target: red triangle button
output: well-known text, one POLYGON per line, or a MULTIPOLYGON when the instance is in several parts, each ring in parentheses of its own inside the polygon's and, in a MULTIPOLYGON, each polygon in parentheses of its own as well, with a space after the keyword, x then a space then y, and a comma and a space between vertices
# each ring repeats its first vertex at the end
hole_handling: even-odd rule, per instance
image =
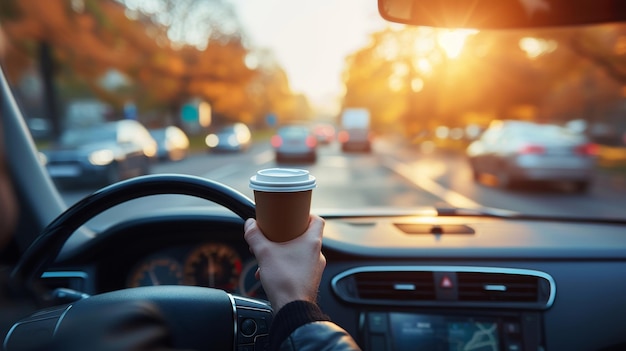
POLYGON ((453 288, 453 284, 451 280, 448 276, 444 276, 441 280, 440 285, 440 287, 445 289, 449 289, 453 288))

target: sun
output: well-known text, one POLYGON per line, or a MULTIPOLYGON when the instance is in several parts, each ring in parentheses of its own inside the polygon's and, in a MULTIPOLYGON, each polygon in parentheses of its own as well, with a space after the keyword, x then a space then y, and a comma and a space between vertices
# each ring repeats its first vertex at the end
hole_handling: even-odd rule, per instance
POLYGON ((465 44, 467 38, 479 32, 473 29, 452 29, 450 30, 441 30, 437 35, 437 41, 438 45, 442 48, 445 53, 447 57, 453 59, 458 57, 462 51, 465 44))

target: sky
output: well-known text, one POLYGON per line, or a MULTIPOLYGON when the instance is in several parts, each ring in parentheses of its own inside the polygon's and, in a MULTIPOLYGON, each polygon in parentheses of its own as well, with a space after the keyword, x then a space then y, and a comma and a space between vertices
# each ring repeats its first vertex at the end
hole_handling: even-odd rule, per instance
POLYGON ((385 27, 386 23, 378 13, 376 0, 232 0, 238 15, 253 45, 263 48, 270 48, 288 75, 292 90, 306 95, 314 106, 327 113, 336 112, 338 98, 343 92, 341 75, 345 67, 345 57, 367 44, 370 33, 385 27))

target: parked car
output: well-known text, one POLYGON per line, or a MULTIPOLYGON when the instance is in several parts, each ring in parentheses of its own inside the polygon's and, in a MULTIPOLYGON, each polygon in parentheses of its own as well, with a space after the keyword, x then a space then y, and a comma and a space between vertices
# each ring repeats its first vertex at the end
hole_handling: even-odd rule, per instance
POLYGON ((292 161, 301 161, 316 162, 317 158, 317 140, 310 127, 306 125, 286 125, 278 129, 276 133, 271 139, 271 144, 275 151, 275 159, 277 163, 292 161))
POLYGON ((63 184, 109 184, 124 179, 149 173, 151 160, 157 153, 157 144, 143 125, 133 120, 123 120, 94 125, 90 127, 66 130, 54 146, 41 152, 40 159, 45 166, 51 178, 63 184))
POLYGON ((187 156, 189 148, 189 139, 185 132, 176 126, 168 126, 168 127, 157 129, 152 129, 148 131, 157 143, 157 157, 161 160, 166 160, 175 161, 183 159, 187 156))
POLYGON ((586 191, 591 183, 598 147, 589 141, 586 136, 557 125, 544 125, 520 121, 494 121, 478 140, 471 143, 466 150, 474 178, 478 180, 483 173, 494 174, 500 187, 507 188, 520 181, 544 181, 572 183, 577 191, 582 192, 586 191))
POLYGON ((210 134, 205 138, 205 142, 210 151, 232 151, 236 152, 248 150, 251 145, 251 133, 249 128, 243 123, 234 123, 222 127, 215 132, 210 134))

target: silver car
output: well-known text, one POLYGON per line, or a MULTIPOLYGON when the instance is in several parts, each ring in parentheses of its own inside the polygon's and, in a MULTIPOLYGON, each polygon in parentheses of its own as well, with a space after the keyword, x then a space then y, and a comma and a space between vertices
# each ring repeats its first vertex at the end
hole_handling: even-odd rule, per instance
POLYGON ((289 125, 279 128, 276 134, 271 138, 271 143, 275 151, 275 158, 277 163, 281 163, 289 161, 297 161, 301 160, 313 163, 317 161, 317 139, 310 127, 303 125, 289 125))
POLYGON ((537 181, 566 182, 572 184, 576 191, 583 192, 587 190, 591 181, 597 154, 597 146, 591 143, 586 136, 557 125, 545 125, 519 121, 494 121, 479 139, 470 144, 467 150, 467 154, 474 178, 478 181, 484 173, 495 176, 500 187, 508 189, 520 181, 537 181))

